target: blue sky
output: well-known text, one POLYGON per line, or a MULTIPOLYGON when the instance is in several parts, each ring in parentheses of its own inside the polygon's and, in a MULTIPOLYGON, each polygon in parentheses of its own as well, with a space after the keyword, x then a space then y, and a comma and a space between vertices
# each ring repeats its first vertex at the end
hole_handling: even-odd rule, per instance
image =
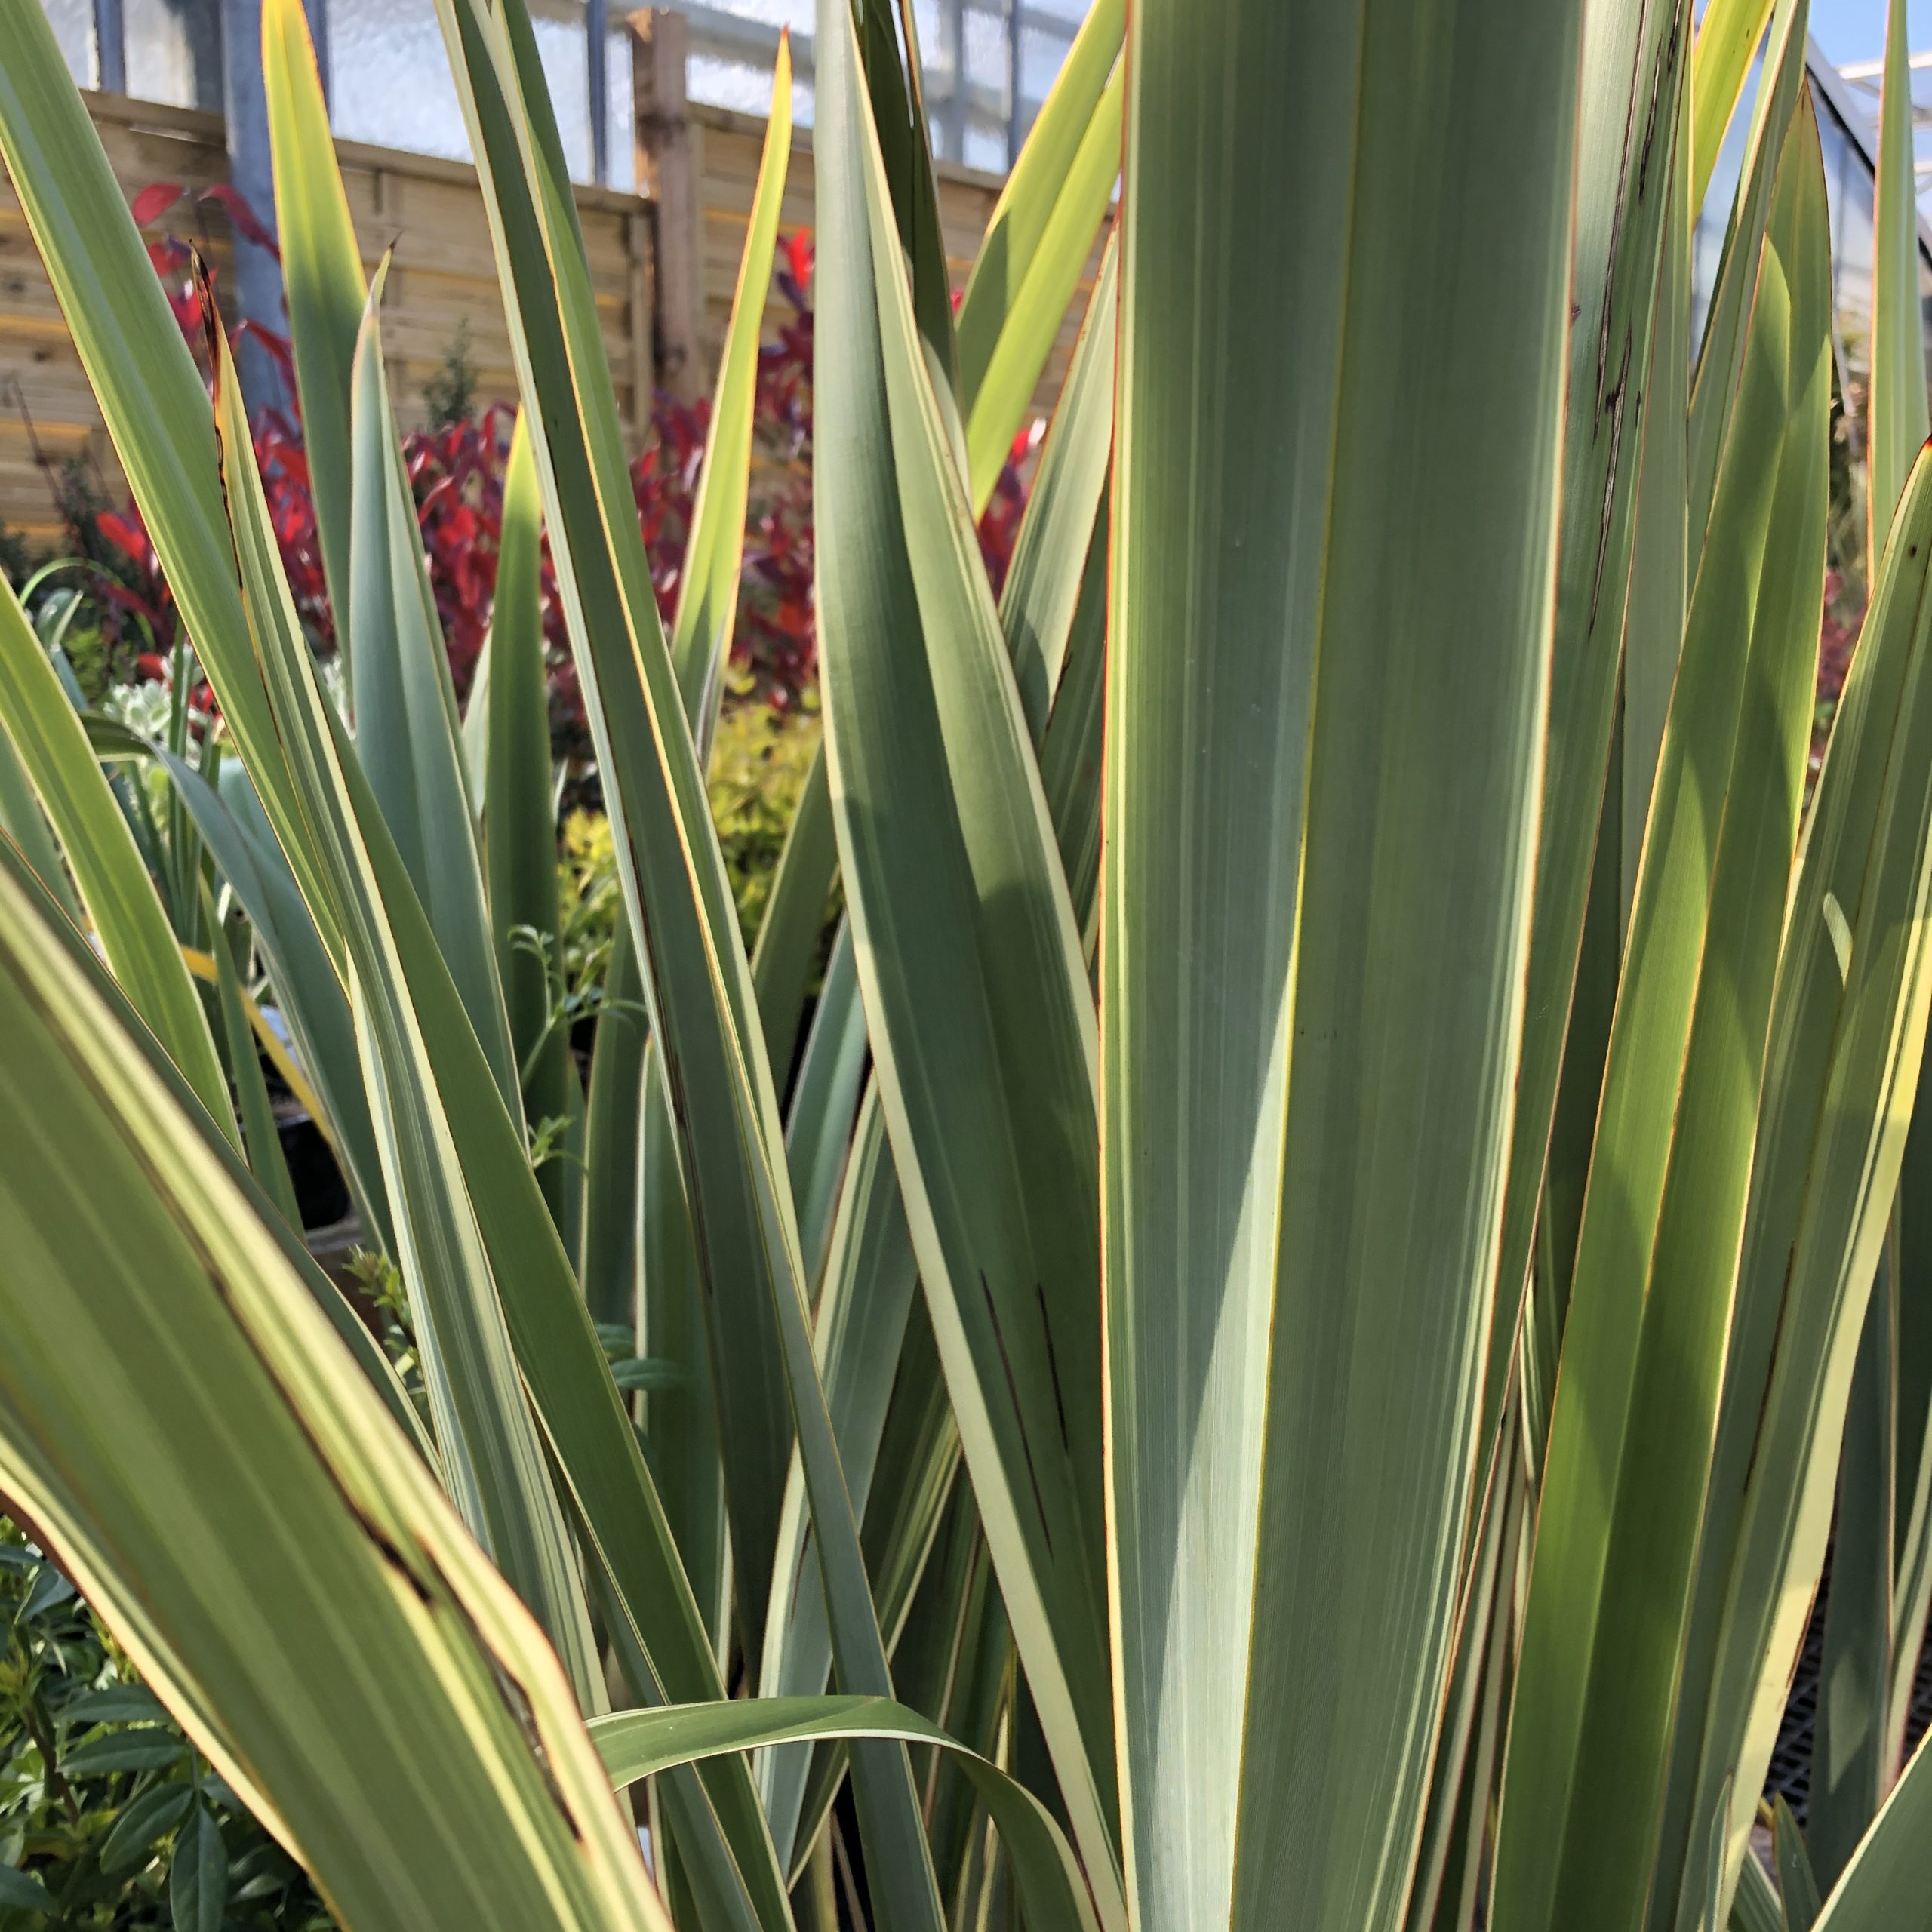
MULTIPOLYGON (((1811 32, 1829 58, 1838 66, 1883 55, 1888 8, 1887 0, 1810 0, 1811 32)), ((1914 50, 1932 50, 1932 0, 1908 0, 1909 34, 1914 50)))

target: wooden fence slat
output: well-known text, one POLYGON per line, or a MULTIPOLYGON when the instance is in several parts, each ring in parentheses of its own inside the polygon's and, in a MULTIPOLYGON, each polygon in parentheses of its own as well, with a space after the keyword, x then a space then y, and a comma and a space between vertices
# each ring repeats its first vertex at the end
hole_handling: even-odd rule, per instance
MULTIPOLYGON (((638 195, 583 187, 577 196, 600 321, 629 447, 635 454, 647 437, 654 386, 688 401, 708 392, 727 325, 764 138, 761 118, 688 100, 688 24, 681 14, 650 7, 631 15, 638 195)), ((443 361, 460 321, 466 323, 479 403, 515 398, 515 386, 486 217, 472 168, 460 163, 339 140, 337 148, 358 242, 367 266, 395 247, 383 328, 399 416, 407 428, 423 421, 423 385, 443 361)), ((50 478, 37 468, 13 390, 17 383, 42 448, 53 463, 89 451, 111 493, 123 488, 79 365, 4 169, 0 171, 0 521, 44 540, 55 536, 50 478)), ((178 181, 194 196, 225 178, 226 151, 218 115, 97 93, 85 97, 116 175, 129 198, 156 180, 178 181)), ((943 162, 937 168, 942 231, 955 281, 961 284, 998 197, 1000 178, 943 162)), ((814 223, 811 133, 797 130, 780 223, 786 238, 814 223)), ((232 259, 228 223, 219 207, 189 200, 172 211, 166 225, 199 239, 224 277, 232 259)), ((1097 248, 1051 355, 1035 402, 1044 416, 1057 395, 1099 257, 1097 248)), ((768 330, 788 319, 789 303, 774 287, 768 330)))
MULTIPOLYGON (((406 428, 425 420, 422 386, 445 358, 460 321, 465 324, 481 401, 515 398, 515 381, 485 208, 473 170, 465 165, 342 140, 337 146, 363 260, 371 268, 392 243, 395 260, 385 301, 383 333, 398 415, 406 428)), ((0 523, 45 543, 58 539, 51 478, 33 460, 34 439, 53 465, 85 451, 97 458, 103 487, 115 496, 125 489, 61 314, 3 168, 0 170, 0 523)), ((112 167, 128 198, 156 181, 179 182, 189 193, 156 227, 201 242, 223 281, 231 281, 232 231, 219 206, 200 203, 200 193, 226 178, 226 149, 219 115, 92 93, 85 97, 112 167)), ((588 188, 579 192, 580 214, 602 329, 629 438, 638 443, 649 414, 651 337, 648 308, 641 325, 633 309, 651 289, 647 205, 637 196, 588 188)))

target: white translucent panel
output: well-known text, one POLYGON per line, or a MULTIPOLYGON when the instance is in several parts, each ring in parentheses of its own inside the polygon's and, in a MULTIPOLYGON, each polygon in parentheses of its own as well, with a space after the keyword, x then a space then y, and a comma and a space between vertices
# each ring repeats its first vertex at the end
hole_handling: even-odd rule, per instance
POLYGON ((968 8, 963 16, 966 78, 969 85, 1004 97, 1008 82, 1009 43, 1006 22, 977 8, 968 8))
POLYGON ((1716 156, 1709 189, 1694 229, 1692 248, 1692 342, 1700 342, 1721 259, 1723 242, 1742 171, 1752 109, 1761 75, 1761 58, 1755 59, 1740 94, 1740 103, 1716 156))
MULTIPOLYGON (((1862 383, 1869 369, 1872 300, 1872 177, 1868 153, 1842 123, 1829 97, 1814 86, 1814 92, 1829 214, 1835 337, 1853 383, 1862 383)), ((1720 264, 1725 232, 1738 189, 1759 69, 1755 63, 1737 112, 1718 154, 1709 190, 1694 231, 1693 249, 1693 341, 1700 340, 1720 264)), ((1921 248, 1919 276, 1922 306, 1932 299, 1932 274, 1921 248)))
POLYGON ((1872 305, 1873 226, 1872 222, 1873 180, 1869 165, 1827 104, 1815 95, 1830 219, 1834 306, 1838 339, 1854 371, 1869 370, 1872 305))
POLYGON ((1057 37, 1030 28, 1023 29, 1020 38, 1020 91, 1023 103, 1029 103, 1035 110, 1050 91, 1065 60, 1070 43, 1057 37))
POLYGON ((68 69, 78 85, 88 88, 98 85, 98 68, 95 57, 92 0, 43 0, 43 5, 68 69))
POLYGON ((626 193, 635 190, 635 150, 632 59, 632 37, 626 29, 611 31, 606 39, 607 169, 608 186, 626 193))
POLYGON ((335 132, 343 138, 457 159, 470 158, 468 140, 432 0, 328 0, 332 77, 331 110, 335 132))
POLYGON ((1004 174, 1008 167, 1008 137, 1004 128, 995 129, 982 123, 968 126, 965 133, 962 158, 967 166, 991 173, 1004 174))
POLYGON ((814 29, 816 11, 814 0, 712 0, 717 11, 774 26, 789 26, 797 34, 810 35, 814 29))
POLYGON ((1075 26, 1086 17, 1091 0, 1022 0, 1018 10, 1023 22, 1044 18, 1061 20, 1075 26))
POLYGON ((770 71, 743 61, 724 59, 693 51, 687 66, 687 94, 694 101, 762 116, 768 107, 772 84, 770 71))
POLYGON ((123 10, 128 91, 137 98, 218 112, 222 106, 221 36, 217 0, 125 0, 123 10))
POLYGON ((592 177, 587 41, 583 0, 531 0, 530 11, 539 54, 549 90, 564 153, 572 179, 586 182, 592 177))

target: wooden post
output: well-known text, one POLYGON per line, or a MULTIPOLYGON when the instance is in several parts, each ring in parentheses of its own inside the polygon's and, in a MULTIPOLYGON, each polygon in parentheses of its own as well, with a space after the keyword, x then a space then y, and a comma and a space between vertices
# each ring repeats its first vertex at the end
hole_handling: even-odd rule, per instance
POLYGON ((654 331, 658 380, 663 387, 685 400, 695 400, 708 386, 702 343, 703 304, 699 195, 701 160, 698 135, 688 116, 685 86, 690 29, 685 14, 665 8, 649 8, 629 16, 634 39, 632 68, 638 188, 651 202, 656 229, 653 266, 656 296, 654 331))
POLYGON ((626 427, 629 453, 633 457, 641 451, 650 428, 653 390, 655 382, 654 274, 650 220, 639 212, 626 217, 626 237, 630 269, 629 305, 632 380, 632 405, 626 427))

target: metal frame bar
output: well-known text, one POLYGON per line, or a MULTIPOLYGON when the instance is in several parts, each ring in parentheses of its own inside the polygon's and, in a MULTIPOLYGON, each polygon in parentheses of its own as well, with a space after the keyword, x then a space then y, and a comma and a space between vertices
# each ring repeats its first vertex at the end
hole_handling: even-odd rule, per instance
MULTIPOLYGON (((949 158, 963 161, 968 128, 1004 131, 1010 167, 1024 137, 1021 35, 1024 31, 1046 35, 1071 45, 1078 23, 1036 10, 1022 0, 941 0, 942 21, 951 42, 952 72, 930 94, 949 158), (1002 89, 966 81, 965 16, 970 10, 1004 21, 1008 66, 1002 89)), ((680 6, 689 21, 693 51, 747 64, 768 65, 776 58, 780 29, 702 0, 680 6)), ((584 0, 592 180, 600 186, 610 183, 611 140, 608 97, 609 0, 584 0)), ((104 91, 125 93, 128 87, 123 0, 92 0, 98 85, 104 91)), ((329 0, 304 0, 327 97, 333 97, 329 42, 329 0)), ((791 42, 795 73, 801 82, 810 82, 814 73, 811 35, 795 34, 791 42)))
POLYGON ((127 91, 125 26, 121 0, 94 0, 94 16, 98 86, 103 91, 124 94, 127 91))
MULTIPOLYGON (((1010 166, 1026 131, 1020 120, 1025 103, 1020 88, 1022 29, 1072 44, 1080 23, 1030 8, 1024 0, 940 0, 943 33, 952 35, 952 74, 929 84, 928 100, 943 147, 951 149, 950 158, 963 159, 968 127, 1005 134, 1010 166), (999 88, 965 82, 964 15, 970 11, 990 15, 1005 25, 1008 48, 1008 68, 999 88)), ((775 57, 781 29, 702 0, 670 0, 689 20, 692 52, 748 65, 768 66, 775 57)), ((790 40, 795 74, 801 82, 810 82, 814 72, 812 37, 795 31, 790 40)))
POLYGON ((325 103, 333 109, 333 80, 330 48, 328 0, 305 0, 304 8, 315 51, 325 103))
POLYGON ((1007 157, 1009 170, 1017 163, 1024 132, 1022 128, 1022 32, 1027 23, 1027 14, 1020 0, 1008 0, 1006 17, 1008 111, 1007 119, 1007 157))
POLYGON ((608 71, 608 0, 586 0, 586 56, 592 182, 601 188, 609 185, 610 153, 608 71))
MULTIPOLYGON (((1812 85, 1841 125, 1850 143, 1863 155, 1875 183, 1878 161, 1876 131, 1853 100, 1850 83, 1827 59, 1814 38, 1807 35, 1805 60, 1812 85)), ((1921 209, 1918 217, 1921 263, 1932 267, 1932 230, 1921 209)))

